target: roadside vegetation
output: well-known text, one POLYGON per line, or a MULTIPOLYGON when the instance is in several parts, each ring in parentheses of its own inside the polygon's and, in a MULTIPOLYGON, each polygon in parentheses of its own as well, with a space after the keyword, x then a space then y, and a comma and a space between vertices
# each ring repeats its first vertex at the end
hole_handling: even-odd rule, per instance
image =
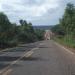
POLYGON ((37 28, 37 30, 33 28, 32 23, 27 23, 27 21, 25 20, 21 20, 19 21, 19 25, 18 25, 15 23, 11 23, 6 15, 7 14, 5 14, 2 12, 0 12, 0 48, 3 48, 17 46, 19 44, 23 44, 33 42, 40 40, 43 40, 43 36, 44 32, 43 30, 38 30, 37 28))
POLYGON ((52 27, 52 31, 54 32, 56 37, 54 39, 59 42, 63 44, 64 45, 68 46, 69 47, 75 48, 75 8, 74 4, 68 3, 65 10, 64 14, 60 20, 59 19, 59 24, 56 25, 52 27))

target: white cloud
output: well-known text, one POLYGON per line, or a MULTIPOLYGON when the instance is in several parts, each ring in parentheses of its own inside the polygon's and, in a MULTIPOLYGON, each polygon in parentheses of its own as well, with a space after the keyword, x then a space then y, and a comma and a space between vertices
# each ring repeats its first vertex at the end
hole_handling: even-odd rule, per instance
POLYGON ((73 0, 0 0, 0 12, 3 11, 6 15, 7 13, 7 15, 12 22, 18 22, 19 19, 25 19, 32 22, 34 24, 41 24, 39 23, 44 24, 50 24, 48 23, 53 24, 57 23, 57 21, 61 16, 62 14, 63 16, 64 10, 64 9, 67 3, 70 2, 75 3, 75 1, 73 0))
POLYGON ((23 19, 21 18, 25 19, 30 20, 36 19, 37 21, 38 16, 39 18, 43 16, 47 13, 48 13, 48 11, 53 9, 57 9, 58 6, 59 8, 59 1, 61 0, 31 0, 33 1, 29 0, 0 0, 0 11, 1 11, 5 12, 12 21, 16 20, 15 19, 19 20, 17 19, 23 19))
POLYGON ((10 13, 10 10, 6 8, 6 9, 3 9, 3 8, 5 4, 5 7, 9 5, 10 6, 14 8, 12 9, 11 7, 11 12, 18 11, 20 11, 21 13, 21 11, 25 13, 26 15, 33 16, 41 16, 47 12, 50 8, 54 8, 58 7, 58 0, 35 0, 37 4, 35 5, 34 6, 34 2, 32 6, 29 5, 31 4, 27 4, 26 3, 28 3, 27 1, 30 1, 28 0, 23 1, 26 2, 24 3, 27 5, 19 5, 24 2, 22 1, 24 0, 0 0, 0 9, 4 11, 5 13, 7 9, 8 13, 9 11, 10 13), (40 3, 41 2, 42 3, 39 7, 38 3, 40 3))

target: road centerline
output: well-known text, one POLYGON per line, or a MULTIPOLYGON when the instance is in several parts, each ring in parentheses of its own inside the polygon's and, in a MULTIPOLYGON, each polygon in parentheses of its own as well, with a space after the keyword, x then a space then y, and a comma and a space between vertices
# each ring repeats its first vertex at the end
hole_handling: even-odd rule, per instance
POLYGON ((23 57, 27 57, 31 56, 34 52, 34 50, 40 49, 36 47, 36 48, 31 49, 31 51, 25 52, 22 54, 20 58, 12 62, 6 67, 0 71, 0 75, 2 75, 2 73, 4 73, 9 70, 10 67, 20 61, 23 57))

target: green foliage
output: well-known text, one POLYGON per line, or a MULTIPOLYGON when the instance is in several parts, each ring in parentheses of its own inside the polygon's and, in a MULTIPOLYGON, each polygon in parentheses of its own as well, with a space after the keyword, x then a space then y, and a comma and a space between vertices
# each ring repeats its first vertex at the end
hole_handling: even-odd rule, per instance
POLYGON ((55 41, 59 42, 59 43, 68 47, 75 48, 75 39, 71 37, 67 38, 67 36, 60 38, 59 37, 55 38, 55 41))
POLYGON ((59 25, 56 25, 51 28, 52 32, 53 32, 58 35, 65 35, 65 32, 63 28, 58 24, 59 25))
POLYGON ((4 13, 0 13, 0 46, 3 46, 5 44, 6 45, 7 44, 9 40, 13 39, 12 38, 10 39, 10 35, 8 35, 12 33, 11 32, 12 25, 7 17, 4 13))
POLYGON ((63 32, 66 34, 64 35, 61 34, 57 35, 57 36, 56 40, 61 43, 70 47, 71 47, 75 48, 75 8, 74 4, 68 3, 63 16, 62 19, 58 20, 60 21, 59 24, 59 25, 54 26, 53 30, 55 31, 55 34, 61 32, 63 29, 63 32), (61 37, 61 35, 62 35, 62 36, 61 37))
POLYGON ((35 32, 36 35, 38 40, 43 40, 44 38, 44 30, 36 29, 35 32))
POLYGON ((57 33, 63 32, 65 35, 72 35, 73 34, 74 36, 75 30, 75 8, 74 4, 68 3, 63 16, 59 21, 59 24, 55 26, 54 26, 52 30, 56 32, 57 33))
POLYGON ((18 21, 20 22, 20 25, 14 24, 11 23, 8 18, 5 14, 1 12, 0 15, 0 47, 2 48, 11 47, 15 46, 20 43, 27 43, 36 41, 42 39, 42 35, 43 35, 41 31, 37 31, 37 29, 35 33, 35 30, 33 28, 32 23, 27 23, 27 21, 23 20, 18 21))
POLYGON ((60 20, 60 24, 66 33, 67 34, 72 34, 70 33, 75 31, 75 6, 73 4, 69 3, 68 5, 67 3, 67 6, 65 10, 65 12, 62 19, 60 20))
POLYGON ((24 43, 30 42, 34 42, 36 38, 34 37, 37 35, 34 34, 34 30, 31 23, 28 23, 24 20, 20 20, 20 24, 21 24, 19 27, 20 32, 19 32, 18 36, 19 40, 20 41, 24 43))

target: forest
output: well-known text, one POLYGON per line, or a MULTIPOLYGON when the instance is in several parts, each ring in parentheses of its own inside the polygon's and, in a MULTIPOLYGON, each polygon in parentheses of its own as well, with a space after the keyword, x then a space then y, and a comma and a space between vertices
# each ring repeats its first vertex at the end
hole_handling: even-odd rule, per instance
POLYGON ((52 31, 55 33, 56 37, 55 39, 61 43, 70 47, 71 47, 75 48, 75 5, 71 3, 68 3, 65 9, 65 10, 64 14, 60 20, 59 18, 59 24, 56 25, 52 27, 52 31))
POLYGON ((34 29, 31 22, 28 23, 26 20, 19 20, 19 25, 15 23, 11 23, 7 16, 7 15, 2 12, 0 12, 0 48, 13 47, 19 45, 17 44, 22 44, 34 42, 39 40, 43 40, 43 38, 44 30, 36 29, 34 29))

